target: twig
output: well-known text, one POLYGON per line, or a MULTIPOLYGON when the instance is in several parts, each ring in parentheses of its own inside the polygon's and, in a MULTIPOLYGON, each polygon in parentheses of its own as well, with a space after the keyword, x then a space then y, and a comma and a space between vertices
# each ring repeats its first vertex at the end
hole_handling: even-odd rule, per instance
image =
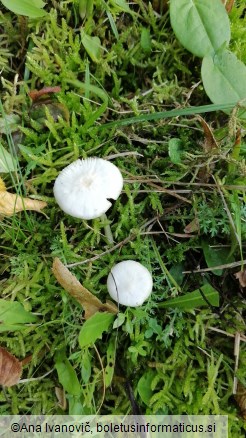
POLYGON ((236 267, 242 265, 246 264, 246 260, 241 260, 243 261, 229 263, 229 264, 220 265, 207 268, 195 270, 189 271, 185 271, 181 272, 184 274, 193 273, 201 273, 206 272, 223 269, 236 267))
MULTIPOLYGON (((68 268, 76 266, 85 264, 96 260, 99 259, 105 255, 110 253, 114 251, 120 247, 124 245, 130 241, 136 238, 136 236, 140 233, 138 232, 130 234, 127 238, 126 238, 112 247, 107 249, 107 250, 88 259, 70 264, 64 265, 68 268)), ((145 228, 150 224, 158 220, 159 216, 158 216, 148 221, 140 227, 140 230, 145 228)))
MULTIPOLYGON (((225 335, 229 337, 235 338, 235 334, 232 334, 217 328, 209 326, 208 328, 207 326, 208 329, 225 335)), ((246 336, 245 336, 242 334, 240 334, 240 339, 242 342, 246 342, 246 336)))
POLYGON ((40 380, 44 378, 50 374, 55 370, 53 369, 47 372, 43 375, 39 377, 33 378, 22 379, 18 381, 18 385, 20 383, 26 383, 34 381, 36 381, 40 380))
POLYGON ((129 152, 125 151, 127 152, 123 152, 109 155, 105 157, 103 157, 107 160, 110 160, 120 157, 133 155, 131 156, 139 156, 143 157, 143 155, 135 151, 127 151, 129 152))

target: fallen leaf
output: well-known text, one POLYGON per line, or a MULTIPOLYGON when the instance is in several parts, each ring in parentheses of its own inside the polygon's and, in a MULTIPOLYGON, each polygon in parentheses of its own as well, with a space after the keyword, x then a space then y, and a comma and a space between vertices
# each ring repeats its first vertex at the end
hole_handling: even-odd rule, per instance
POLYGON ((201 124, 203 129, 204 135, 205 139, 204 137, 203 147, 205 152, 209 152, 214 149, 219 149, 217 142, 213 134, 213 132, 211 128, 203 118, 199 115, 197 117, 201 124))
POLYGON ((197 218, 195 218, 184 228, 184 232, 187 233, 192 233, 197 231, 199 234, 200 229, 199 222, 197 218))
POLYGON ((31 98, 33 102, 36 102, 38 100, 40 100, 40 97, 51 94, 60 92, 61 91, 61 87, 57 86, 53 86, 55 87, 45 87, 40 90, 31 90, 28 94, 30 98, 31 98))
POLYGON ((0 347, 0 385, 2 385, 6 387, 10 387, 17 384, 19 382, 22 372, 22 363, 14 356, 6 350, 4 348, 0 347))
POLYGON ((6 187, 4 181, 3 182, 2 178, 0 178, 0 193, 2 191, 6 191, 6 187))
POLYGON ((235 399, 240 409, 242 417, 246 420, 246 389, 243 385, 239 383, 237 387, 237 392, 235 396, 235 399))
POLYGON ((246 287, 246 269, 242 270, 244 271, 240 271, 234 274, 234 275, 239 281, 239 282, 242 287, 246 287))
POLYGON ((59 387, 55 387, 55 393, 58 400, 58 404, 60 408, 64 411, 65 411, 67 407, 67 403, 64 389, 59 387))
POLYGON ((33 210, 39 212, 48 204, 42 201, 35 200, 28 198, 22 198, 21 196, 8 192, 2 179, 0 177, 0 216, 11 216, 16 213, 25 210, 33 210))
POLYGON ((104 304, 95 296, 84 287, 77 279, 66 267, 60 260, 59 258, 55 258, 53 264, 52 270, 55 277, 60 284, 76 301, 80 303, 83 308, 85 312, 85 319, 87 319, 97 312, 103 311, 112 313, 117 315, 118 309, 114 304, 109 301, 104 304))
POLYGON ((225 6, 226 10, 228 14, 230 13, 233 7, 235 0, 229 0, 225 2, 226 1, 222 0, 222 2, 225 6))

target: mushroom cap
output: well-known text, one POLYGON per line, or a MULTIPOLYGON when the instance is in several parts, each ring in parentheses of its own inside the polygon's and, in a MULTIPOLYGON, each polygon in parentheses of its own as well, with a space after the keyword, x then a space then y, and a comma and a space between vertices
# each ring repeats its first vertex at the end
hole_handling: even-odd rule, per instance
POLYGON ((124 261, 117 264, 112 268, 107 280, 107 285, 108 291, 112 299, 123 305, 133 307, 141 306, 146 299, 148 298, 152 291, 153 283, 152 276, 146 267, 138 262, 130 260, 124 261))
POLYGON ((107 211, 112 205, 110 199, 116 200, 119 196, 123 187, 123 179, 121 173, 117 167, 109 161, 99 158, 79 159, 64 168, 55 180, 54 189, 54 195, 57 202, 61 209, 66 213, 74 217, 84 219, 93 219, 99 217, 107 211))

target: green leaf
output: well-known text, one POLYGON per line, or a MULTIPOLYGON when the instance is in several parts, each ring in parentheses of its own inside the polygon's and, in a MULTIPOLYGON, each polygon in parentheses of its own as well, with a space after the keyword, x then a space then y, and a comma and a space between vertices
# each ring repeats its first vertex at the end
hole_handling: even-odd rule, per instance
POLYGON ((58 352, 55 356, 55 367, 57 371, 60 384, 63 386, 64 390, 68 393, 76 396, 80 395, 81 391, 81 387, 76 373, 74 369, 67 358, 66 357, 64 352, 58 352))
POLYGON ((17 130, 20 123, 20 118, 18 115, 12 114, 4 114, 4 118, 0 118, 0 133, 2 133, 7 134, 17 130))
POLYGON ((126 0, 111 0, 110 2, 114 7, 117 11, 121 11, 129 13, 131 13, 131 11, 126 0))
POLYGON ((82 19, 91 17, 93 12, 94 1, 92 0, 79 0, 79 12, 80 16, 82 19))
MULTIPOLYGON (((207 242, 203 240, 202 245, 202 247, 206 263, 209 268, 215 266, 223 265, 226 264, 230 263, 234 261, 234 257, 230 254, 227 248, 211 248, 207 242)), ((212 271, 215 275, 219 276, 223 274, 223 269, 218 269, 212 271)))
POLYGON ((153 394, 153 390, 151 388, 151 384, 155 375, 155 372, 152 370, 148 370, 150 371, 145 372, 142 376, 138 382, 137 387, 138 392, 143 402, 147 405, 148 405, 153 394))
POLYGON ((119 35, 116 24, 112 15, 110 12, 111 11, 106 11, 111 27, 112 30, 116 39, 119 40, 119 35))
MULTIPOLYGON (((204 88, 211 101, 216 104, 217 103, 225 104, 234 101, 239 101, 246 98, 246 67, 232 52, 225 50, 220 50, 213 56, 207 56, 203 59, 201 72, 204 88)), ((244 113, 244 118, 246 118, 246 114, 245 110, 241 112, 244 113)))
POLYGON ((88 383, 89 380, 91 375, 91 364, 90 355, 88 349, 85 349, 83 352, 81 364, 81 370, 82 378, 84 383, 88 383))
POLYGON ((19 328, 18 324, 32 323, 37 321, 37 317, 25 310, 23 306, 19 302, 15 301, 11 301, 0 299, 0 331, 5 331, 4 328, 7 329, 12 326, 11 330, 18 330, 19 328))
POLYGON ((226 42, 227 46, 230 40, 230 24, 228 16, 224 6, 220 0, 170 0, 170 15, 172 27, 178 39, 185 48, 195 55, 202 57, 213 53, 226 42))
POLYGON ((181 161, 182 153, 182 141, 178 138, 173 138, 169 140, 168 145, 168 150, 169 156, 171 160, 174 164, 180 164, 182 160, 181 161))
POLYGON ((141 47, 146 54, 147 52, 147 54, 151 52, 151 43, 150 32, 148 28, 142 28, 141 34, 141 38, 140 43, 141 47))
MULTIPOLYGON (((237 105, 238 101, 232 101, 234 102, 219 104, 213 104, 198 106, 189 107, 169 110, 169 111, 160 112, 156 112, 149 114, 141 114, 141 115, 128 118, 118 119, 115 121, 103 124, 100 125, 99 129, 107 129, 115 126, 119 127, 120 126, 124 126, 145 121, 154 121, 176 117, 183 116, 187 116, 196 114, 200 114, 218 111, 224 111, 233 109, 237 105)), ((67 80, 68 83, 74 83, 80 81, 73 81, 67 80)))
POLYGON ((179 286, 181 286, 182 283, 184 278, 184 274, 183 273, 184 269, 184 265, 181 263, 176 263, 170 268, 169 272, 170 274, 174 279, 179 286))
POLYGON ((101 55, 102 51, 101 42, 99 38, 97 37, 92 37, 88 35, 82 30, 81 31, 81 41, 86 51, 92 60, 97 63, 101 60, 101 55))
POLYGON ((86 346, 94 343, 97 339, 101 338, 103 332, 108 330, 109 326, 114 321, 115 315, 106 312, 102 313, 97 312, 86 321, 85 322, 82 327, 79 336, 79 343, 82 348, 86 346))
POLYGON ((21 331, 26 329, 27 328, 25 324, 20 325, 16 324, 5 324, 1 323, 1 319, 0 322, 0 333, 6 332, 17 331, 21 331))
MULTIPOLYGON (((168 307, 177 308, 185 310, 190 310, 202 306, 208 306, 207 302, 205 301, 200 292, 198 288, 192 292, 186 294, 182 296, 168 300, 163 303, 158 304, 159 308, 168 307)), ((219 293, 209 284, 205 284, 200 288, 204 294, 208 301, 212 306, 219 307, 219 293)))
POLYGON ((45 16, 47 12, 41 9, 45 6, 45 3, 41 0, 1 0, 2 4, 8 9, 16 14, 21 15, 27 16, 31 18, 37 18, 45 16))
POLYGON ((119 328, 124 322, 126 317, 126 315, 122 313, 118 313, 116 319, 114 320, 113 329, 119 328))
POLYGON ((0 144, 0 172, 7 173, 14 171, 17 169, 17 163, 15 158, 3 147, 1 143, 0 144))
MULTIPOLYGON (((71 415, 87 415, 88 413, 85 406, 81 402, 79 397, 77 396, 68 395, 69 406, 69 410, 68 414, 71 415)), ((89 415, 91 413, 90 411, 89 415)), ((58 436, 60 435, 59 433, 58 436)))

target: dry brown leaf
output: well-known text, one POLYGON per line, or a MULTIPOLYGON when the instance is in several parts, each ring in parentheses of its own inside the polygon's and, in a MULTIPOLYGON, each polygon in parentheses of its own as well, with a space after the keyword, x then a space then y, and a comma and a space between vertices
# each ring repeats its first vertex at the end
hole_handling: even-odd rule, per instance
POLYGON ((14 356, 6 350, 4 348, 0 347, 0 385, 2 385, 6 387, 10 387, 17 384, 19 382, 22 372, 22 363, 14 356))
POLYGON ((48 204, 43 201, 34 200, 27 198, 23 198, 20 196, 6 191, 5 185, 2 179, 0 177, 0 216, 11 216, 16 213, 25 210, 33 210, 39 212, 48 204))
POLYGON ((240 409, 242 417, 246 420, 246 389, 242 384, 238 383, 237 392, 236 396, 235 394, 235 399, 240 409))
POLYGON ((197 218, 195 218, 184 228, 184 232, 190 234, 188 233, 192 233, 198 231, 199 233, 200 229, 199 222, 197 218))
POLYGON ((234 274, 234 276, 238 279, 240 284, 242 287, 246 287, 246 271, 245 269, 242 271, 240 271, 234 274))
POLYGON ((204 134, 205 139, 204 137, 203 147, 205 152, 209 152, 214 149, 219 149, 217 142, 213 134, 213 132, 211 128, 203 118, 199 115, 197 117, 199 120, 202 126, 204 134))
POLYGON ((222 2, 225 6, 226 10, 228 14, 230 13, 233 7, 235 0, 222 0, 222 2))
POLYGON ((104 311, 116 314, 118 312, 118 308, 112 303, 108 302, 104 304, 96 297, 83 286, 77 279, 64 265, 59 258, 55 258, 53 264, 52 271, 57 280, 66 291, 81 304, 85 312, 85 319, 87 319, 95 313, 99 311, 104 311))
POLYGON ((59 387, 55 387, 55 393, 58 400, 58 404, 63 411, 65 411, 67 407, 67 402, 64 389, 59 387))
POLYGON ((4 181, 3 182, 2 178, 0 178, 0 193, 2 191, 6 191, 6 187, 4 181))
POLYGON ((60 92, 61 91, 61 87, 57 86, 53 86, 55 87, 45 87, 40 90, 31 90, 28 94, 32 100, 32 101, 36 101, 40 99, 40 97, 51 94, 60 92))

